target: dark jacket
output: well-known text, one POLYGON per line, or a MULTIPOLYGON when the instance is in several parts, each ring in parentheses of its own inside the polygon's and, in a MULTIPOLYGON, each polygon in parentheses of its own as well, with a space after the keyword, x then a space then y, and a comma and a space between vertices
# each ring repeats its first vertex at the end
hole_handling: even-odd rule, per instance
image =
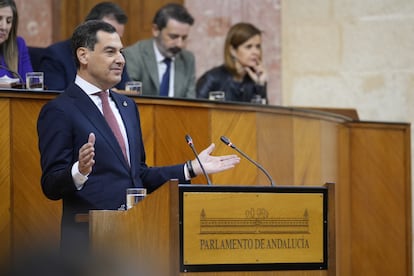
MULTIPOLYGON (((77 70, 71 46, 71 40, 66 40, 51 45, 45 49, 43 56, 40 63, 40 71, 44 72, 44 80, 46 88, 52 90, 63 90, 67 88, 70 84, 74 82, 77 70)), ((126 68, 124 66, 121 82, 114 86, 118 89, 125 90, 125 82, 129 80, 129 78, 126 72, 126 68)))
POLYGON ((235 81, 229 71, 222 65, 210 70, 204 73, 199 79, 196 84, 197 98, 209 98, 209 91, 225 91, 225 101, 234 101, 251 102, 255 95, 259 95, 263 98, 267 98, 266 85, 257 85, 247 74, 242 82, 235 81))
POLYGON ((43 106, 39 116, 37 125, 41 158, 42 175, 41 179, 42 189, 45 195, 52 200, 63 199, 62 236, 62 246, 75 246, 83 238, 87 240, 87 227, 75 222, 75 214, 86 214, 91 210, 116 210, 126 203, 126 189, 132 187, 145 187, 150 192, 156 189, 165 182, 174 178, 179 179, 181 183, 185 183, 183 164, 160 167, 148 167, 145 162, 145 154, 141 130, 139 113, 135 102, 128 97, 112 92, 111 96, 118 108, 126 129, 129 144, 130 158, 130 167, 126 162, 121 149, 112 131, 99 110, 87 94, 75 84, 71 84, 66 90, 55 99, 43 106), (87 142, 88 136, 92 131, 95 135, 95 163, 88 179, 81 190, 76 190, 71 173, 72 165, 77 161, 80 147, 87 142))

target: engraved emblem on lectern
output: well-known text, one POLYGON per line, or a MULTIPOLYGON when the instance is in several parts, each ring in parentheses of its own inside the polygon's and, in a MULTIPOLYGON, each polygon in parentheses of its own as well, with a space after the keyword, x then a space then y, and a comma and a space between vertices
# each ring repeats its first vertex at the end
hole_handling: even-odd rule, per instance
POLYGON ((308 210, 305 209, 302 216, 294 217, 272 217, 268 210, 264 208, 251 208, 244 211, 244 218, 241 214, 240 218, 218 217, 208 217, 206 210, 202 209, 200 215, 200 234, 309 234, 309 217, 308 210))

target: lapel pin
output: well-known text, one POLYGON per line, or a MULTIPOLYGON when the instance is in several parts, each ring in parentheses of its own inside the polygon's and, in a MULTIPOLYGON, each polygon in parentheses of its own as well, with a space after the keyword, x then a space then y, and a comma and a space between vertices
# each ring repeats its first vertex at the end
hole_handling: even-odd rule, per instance
POLYGON ((123 104, 124 107, 128 107, 126 106, 128 105, 126 101, 124 101, 123 104))

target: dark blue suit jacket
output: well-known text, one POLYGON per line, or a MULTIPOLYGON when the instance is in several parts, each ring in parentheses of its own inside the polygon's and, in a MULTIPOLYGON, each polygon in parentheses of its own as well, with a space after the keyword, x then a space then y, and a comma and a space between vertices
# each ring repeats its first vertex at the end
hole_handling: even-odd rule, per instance
MULTIPOLYGON (((71 40, 66 40, 51 45, 45 49, 42 57, 40 63, 40 71, 44 72, 44 79, 45 85, 47 89, 54 90, 63 90, 67 88, 75 79, 77 71, 72 51, 71 44, 71 40)), ((121 82, 114 86, 119 89, 124 90, 125 88, 125 82, 129 80, 125 67, 122 76, 121 82)))
POLYGON ((74 231, 79 230, 74 220, 75 214, 86 213, 90 210, 110 209, 115 210, 125 203, 126 189, 130 187, 146 187, 150 193, 168 180, 175 178, 185 183, 183 164, 179 165, 160 167, 148 167, 145 162, 145 153, 142 138, 138 108, 133 100, 125 96, 111 91, 110 95, 116 104, 124 122, 129 142, 130 158, 131 167, 128 165, 123 156, 122 151, 114 135, 102 114, 87 94, 74 84, 70 84, 66 91, 53 100, 44 105, 40 113, 37 124, 42 172, 41 183, 44 194, 50 199, 55 200, 63 199, 62 238, 62 243, 66 236, 70 244, 70 236, 76 235, 74 231), (76 189, 71 174, 72 165, 77 161, 80 147, 86 143, 91 132, 96 135, 95 150, 95 164, 81 191, 76 189))

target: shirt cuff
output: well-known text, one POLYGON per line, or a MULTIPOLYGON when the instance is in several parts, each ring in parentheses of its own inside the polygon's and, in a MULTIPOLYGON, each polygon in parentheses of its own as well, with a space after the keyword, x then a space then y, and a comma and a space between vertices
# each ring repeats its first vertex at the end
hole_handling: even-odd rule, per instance
POLYGON ((186 163, 184 165, 184 172, 185 180, 187 181, 191 180, 190 174, 186 163))
POLYGON ((77 189, 77 190, 81 190, 83 188, 84 184, 88 179, 88 176, 86 176, 80 173, 78 168, 79 162, 77 161, 72 167, 72 168, 71 172, 74 183, 77 189))

